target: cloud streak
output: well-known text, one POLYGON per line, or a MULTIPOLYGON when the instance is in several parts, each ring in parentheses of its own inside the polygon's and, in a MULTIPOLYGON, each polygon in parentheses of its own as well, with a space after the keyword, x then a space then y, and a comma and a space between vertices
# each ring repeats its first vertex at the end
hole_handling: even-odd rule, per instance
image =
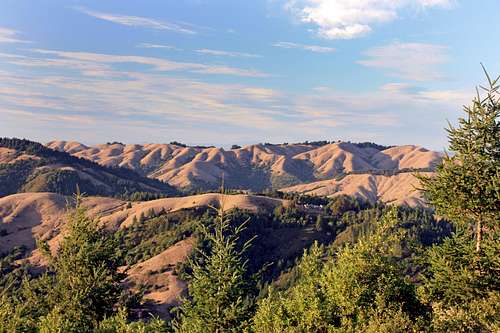
MULTIPOLYGON (((429 91, 420 89, 406 83, 391 83, 369 92, 354 92, 337 90, 326 87, 302 93, 289 93, 257 85, 206 82, 202 80, 186 77, 174 77, 162 71, 125 71, 111 67, 107 76, 85 76, 57 66, 55 73, 30 69, 30 75, 0 71, 0 117, 6 121, 0 128, 7 126, 5 130, 18 128, 17 135, 24 134, 23 129, 32 130, 32 126, 45 122, 45 133, 57 133, 73 139, 83 139, 67 128, 76 126, 83 129, 77 133, 89 133, 89 139, 103 141, 109 139, 158 141, 179 140, 202 143, 221 143, 220 132, 225 132, 225 140, 236 141, 295 141, 308 139, 335 138, 358 140, 384 140, 389 143, 396 132, 410 142, 415 141, 412 133, 418 132, 427 133, 432 129, 441 134, 445 118, 455 116, 449 112, 457 111, 468 96, 460 91, 440 90, 429 91), (441 115, 442 123, 436 121, 436 115, 441 115)), ((23 69, 30 68, 29 61, 15 64, 23 69)), ((73 61, 88 59, 89 55, 72 57, 73 61)), ((435 145, 436 136, 430 143, 421 138, 419 143, 435 145)))
POLYGON ((396 76, 401 78, 418 81, 425 81, 438 80, 444 78, 438 69, 438 66, 448 62, 447 47, 440 45, 421 43, 405 43, 395 42, 390 44, 373 48, 365 52, 367 59, 357 61, 361 65, 386 71, 390 75, 396 76))
POLYGON ((291 49, 300 49, 318 53, 332 53, 336 51, 336 49, 334 48, 315 45, 309 45, 290 42, 287 42, 281 41, 279 42, 273 43, 272 46, 280 48, 291 49))
POLYGON ((213 65, 197 63, 183 62, 178 62, 160 58, 130 55, 114 55, 86 52, 74 52, 39 49, 33 49, 32 51, 40 57, 32 57, 10 54, 0 54, 0 58, 9 63, 19 65, 30 67, 40 67, 63 68, 80 71, 83 75, 92 76, 110 76, 114 75, 121 76, 127 75, 127 71, 113 71, 113 67, 122 64, 136 64, 148 66, 151 70, 159 72, 186 72, 204 74, 224 75, 259 78, 269 76, 268 74, 257 70, 236 68, 222 65, 213 65))
POLYGON ((184 34, 188 34, 193 35, 197 33, 196 31, 191 28, 192 27, 185 24, 182 24, 163 21, 144 17, 123 15, 106 13, 90 10, 84 7, 76 7, 77 10, 85 14, 98 19, 122 25, 126 26, 135 27, 139 27, 152 29, 159 30, 166 30, 178 33, 184 34))
POLYGON ((19 39, 18 35, 20 34, 15 30, 3 27, 0 27, 0 43, 29 43, 29 41, 19 39))
POLYGON ((141 43, 136 46, 140 48, 161 49, 172 50, 178 51, 182 51, 182 49, 175 47, 176 46, 157 44, 147 43, 141 43))
POLYGON ((260 58, 263 56, 256 54, 249 53, 230 51, 219 50, 207 49, 198 49, 194 51, 201 54, 216 56, 229 57, 254 58, 260 58))

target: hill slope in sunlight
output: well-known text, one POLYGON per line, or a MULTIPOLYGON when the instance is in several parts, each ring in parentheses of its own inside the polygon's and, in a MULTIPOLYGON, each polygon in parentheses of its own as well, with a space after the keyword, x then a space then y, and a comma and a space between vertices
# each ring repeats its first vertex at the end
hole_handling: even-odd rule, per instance
MULTIPOLYGON (((221 207, 225 210, 238 209, 256 213, 260 212, 267 213, 271 212, 278 206, 288 206, 288 201, 269 197, 249 195, 227 195, 216 193, 210 193, 194 196, 167 198, 143 202, 129 203, 115 198, 99 197, 83 197, 82 202, 91 217, 98 218, 104 227, 116 233, 121 232, 134 234, 134 239, 142 237, 137 232, 140 225, 154 225, 156 217, 168 217, 172 222, 172 228, 186 229, 184 225, 190 223, 189 213, 199 209, 205 209, 209 206, 221 207), (183 222, 174 223, 176 213, 188 214, 183 222)), ((68 212, 74 207, 74 197, 53 193, 19 193, 0 198, 0 254, 8 253, 16 248, 24 248, 24 259, 19 259, 18 263, 30 263, 35 271, 41 271, 48 263, 36 245, 40 241, 45 241, 52 253, 56 251, 64 235, 68 212)), ((142 285, 148 286, 144 297, 153 311, 166 316, 169 308, 177 302, 179 297, 186 287, 186 283, 173 274, 173 268, 179 263, 185 261, 191 250, 195 241, 188 231, 171 237, 171 242, 160 244, 164 247, 155 253, 151 252, 157 245, 155 240, 151 241, 148 237, 142 239, 147 245, 144 253, 127 267, 123 267, 129 277, 124 281, 131 289, 142 285)), ((163 230, 163 235, 171 235, 163 230)), ((126 245, 133 249, 136 245, 126 245)), ((119 246, 125 246, 123 241, 119 246)))
POLYGON ((52 141, 46 145, 54 149, 67 152, 79 157, 91 160, 105 166, 119 166, 129 168, 149 177, 164 181, 175 187, 186 190, 211 190, 219 187, 223 177, 226 188, 260 191, 271 189, 278 189, 295 185, 330 179, 347 174, 355 173, 384 174, 389 175, 416 169, 424 171, 432 171, 442 158, 442 154, 411 145, 385 148, 375 145, 365 145, 342 142, 326 144, 320 146, 311 144, 257 144, 229 150, 212 147, 192 147, 175 144, 147 144, 143 145, 114 143, 98 145, 89 147, 76 142, 52 141))
POLYGON ((109 196, 124 195, 135 192, 146 192, 156 194, 166 194, 173 195, 178 192, 171 186, 163 182, 143 176, 128 168, 111 167, 93 162, 87 159, 76 157, 68 153, 51 149, 32 141, 16 139, 0 138, 0 196, 23 192, 51 192, 65 194, 71 194, 75 192, 78 186, 82 192, 92 195, 105 195, 109 196))

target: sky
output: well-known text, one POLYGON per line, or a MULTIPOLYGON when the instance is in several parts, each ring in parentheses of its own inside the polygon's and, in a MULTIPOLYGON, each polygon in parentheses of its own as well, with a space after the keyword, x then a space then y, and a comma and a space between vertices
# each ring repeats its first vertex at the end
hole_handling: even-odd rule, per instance
POLYGON ((498 41, 500 0, 198 0, 0 0, 0 136, 26 138, 42 142, 53 140, 72 140, 90 144, 118 141, 126 143, 165 143, 176 141, 192 144, 226 146, 234 144, 298 142, 320 140, 368 141, 391 145, 415 144, 442 151, 447 145, 445 127, 462 115, 462 106, 470 103, 476 92, 475 87, 485 83, 481 62, 492 76, 500 75, 500 45, 498 41))

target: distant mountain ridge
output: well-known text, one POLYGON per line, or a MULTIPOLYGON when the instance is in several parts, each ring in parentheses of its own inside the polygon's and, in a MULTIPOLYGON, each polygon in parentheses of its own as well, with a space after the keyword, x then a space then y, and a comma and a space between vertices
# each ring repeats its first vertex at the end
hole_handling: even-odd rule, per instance
POLYGON ((127 168, 105 166, 84 158, 79 158, 65 152, 51 149, 39 143, 27 140, 4 138, 0 138, 0 197, 21 192, 52 192, 64 194, 74 194, 78 185, 82 192, 92 195, 125 195, 137 192, 144 192, 156 194, 166 194, 173 195, 178 191, 171 186, 158 180, 145 177, 127 168))
POLYGON ((87 159, 106 166, 117 166, 129 168, 145 176, 158 179, 182 190, 212 190, 220 187, 223 177, 226 188, 260 191, 322 181, 355 174, 375 174, 389 176, 414 170, 432 171, 441 160, 442 154, 414 145, 387 147, 371 144, 356 144, 348 142, 341 142, 316 144, 307 142, 298 144, 256 144, 228 150, 214 147, 192 147, 176 144, 126 144, 116 143, 96 145, 90 147, 77 142, 65 141, 53 141, 46 144, 49 148, 70 153, 75 156, 87 159))

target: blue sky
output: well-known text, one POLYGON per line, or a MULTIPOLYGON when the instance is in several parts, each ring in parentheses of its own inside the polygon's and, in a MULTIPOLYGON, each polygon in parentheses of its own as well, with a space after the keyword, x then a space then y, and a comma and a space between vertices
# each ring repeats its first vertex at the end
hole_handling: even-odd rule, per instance
POLYGON ((42 142, 57 139, 75 140, 90 144, 112 141, 133 143, 182 141, 191 144, 229 145, 262 142, 294 142, 308 140, 333 140, 370 141, 386 144, 418 144, 441 151, 446 145, 445 127, 448 119, 453 123, 474 94, 474 87, 485 82, 480 63, 484 63, 492 75, 500 74, 500 48, 498 44, 500 1, 494 0, 470 1, 460 0, 260 0, 245 1, 197 0, 106 0, 79 1, 31 0, 0 0, 0 135, 31 138, 42 142))

